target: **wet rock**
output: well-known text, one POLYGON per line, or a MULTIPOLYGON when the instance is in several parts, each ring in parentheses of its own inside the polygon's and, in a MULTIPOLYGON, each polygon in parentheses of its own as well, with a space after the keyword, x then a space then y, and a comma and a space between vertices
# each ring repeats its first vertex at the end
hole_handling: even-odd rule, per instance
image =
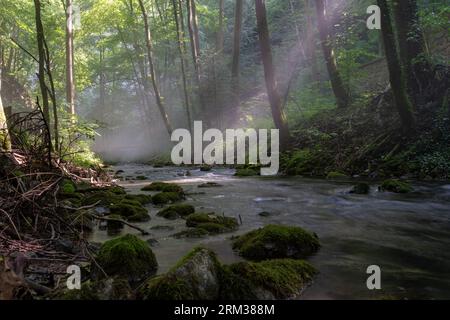
POLYGON ((268 217, 272 215, 270 212, 264 211, 262 213, 261 211, 258 215, 262 217, 268 217))
POLYGON ((264 227, 250 232, 239 237, 233 241, 233 249, 237 250, 242 256, 250 260, 258 261, 272 259, 278 259, 289 258, 302 259, 316 252, 321 247, 317 236, 298 227, 277 225, 268 225, 264 227))
POLYGON ((167 231, 171 231, 175 229, 173 226, 168 226, 160 225, 156 225, 158 226, 153 226, 149 229, 154 230, 167 231))
POLYGON ((379 188, 380 191, 388 191, 396 193, 408 193, 414 191, 413 187, 408 183, 408 182, 395 179, 388 179, 390 180, 385 180, 379 188))
POLYGON ((314 267, 305 261, 288 259, 279 259, 260 262, 256 263, 252 262, 242 262, 223 267, 221 275, 221 288, 220 299, 225 300, 262 300, 285 299, 294 298, 300 295, 305 288, 311 283, 314 276, 317 272, 314 267))
POLYGON ((146 241, 149 245, 151 247, 157 247, 159 245, 159 241, 153 238, 149 238, 151 239, 147 239, 146 241))
POLYGON ((157 205, 161 205, 178 202, 184 199, 184 195, 180 193, 176 192, 162 192, 153 196, 152 199, 153 204, 157 205))
POLYGON ((195 212, 195 208, 191 205, 185 204, 180 204, 176 205, 172 205, 158 212, 156 215, 170 220, 174 220, 181 217, 185 217, 195 212))
POLYGON ((139 296, 146 300, 215 300, 219 298, 220 286, 220 265, 215 254, 210 250, 203 248, 196 248, 181 260, 177 264, 172 270, 165 274, 149 280, 139 291, 139 296))
POLYGON ((85 300, 89 301, 100 300, 134 300, 135 296, 127 280, 119 278, 109 278, 97 281, 88 281, 83 283, 80 290, 71 290, 65 289, 61 294, 57 294, 56 297, 59 300, 85 300))
POLYGON ((332 171, 327 174, 326 178, 330 180, 336 180, 346 179, 350 178, 344 173, 337 171, 332 171))
MULTIPOLYGON (((119 234, 124 227, 124 225, 122 222, 118 221, 107 220, 107 231, 108 235, 115 235, 119 234)), ((107 218, 118 220, 120 220, 123 218, 119 215, 111 215, 107 218)))
POLYGON ((243 177, 256 176, 260 174, 260 172, 254 169, 250 168, 244 168, 240 169, 237 169, 234 175, 239 177, 243 177))
POLYGON ((136 180, 145 181, 143 180, 147 180, 149 179, 145 176, 139 175, 141 176, 136 176, 136 180))
POLYGON ((367 183, 366 183, 362 182, 364 183, 359 183, 353 187, 350 193, 355 194, 369 194, 370 192, 370 185, 367 183))
POLYGON ((143 191, 151 191, 170 192, 184 194, 183 188, 180 186, 176 184, 171 183, 159 182, 154 182, 149 185, 146 186, 141 189, 143 191))
POLYGON ((200 167, 200 171, 204 172, 208 172, 212 170, 212 167, 208 165, 204 165, 200 167))
POLYGON ((207 182, 202 184, 201 184, 197 187, 200 188, 210 188, 217 187, 221 187, 223 186, 215 182, 207 182))
POLYGON ((209 233, 207 230, 200 228, 189 228, 187 229, 177 233, 176 233, 171 236, 178 239, 185 238, 192 238, 194 239, 203 238, 209 235, 209 233))
POLYGON ((231 232, 237 229, 238 223, 236 219, 231 217, 219 216, 213 213, 196 213, 189 215, 186 219, 186 226, 205 230, 210 234, 217 234, 222 233, 231 232))
MULTIPOLYGON (((117 276, 125 278, 132 282, 136 282, 156 273, 158 266, 156 259, 149 245, 144 241, 133 235, 129 234, 124 236, 105 242, 100 249, 97 258, 97 262, 106 273, 110 276, 117 276)), ((102 273, 98 270, 93 274, 101 277, 102 273)))

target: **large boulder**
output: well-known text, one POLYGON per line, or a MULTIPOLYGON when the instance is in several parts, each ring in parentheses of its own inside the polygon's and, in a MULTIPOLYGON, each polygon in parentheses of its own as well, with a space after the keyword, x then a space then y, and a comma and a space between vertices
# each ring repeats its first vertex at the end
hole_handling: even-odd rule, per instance
POLYGON ((301 227, 276 225, 267 225, 265 227, 252 231, 237 238, 233 243, 233 248, 238 251, 240 255, 250 260, 258 261, 272 259, 280 259, 287 258, 302 259, 314 253, 320 248, 320 244, 317 235, 304 230, 301 227))
MULTIPOLYGON (((125 278, 132 282, 137 282, 156 273, 158 266, 156 259, 151 249, 147 243, 136 236, 130 234, 105 242, 100 249, 97 258, 97 262, 104 272, 109 276, 117 276, 125 278)), ((94 274, 98 275, 102 275, 101 271, 97 270, 94 274)))
POLYGON ((381 192, 382 191, 387 191, 397 193, 408 193, 414 191, 413 187, 408 183, 408 182, 395 179, 388 179, 390 180, 385 180, 380 187, 381 192))
POLYGON ((313 266, 306 262, 301 260, 285 259, 278 259, 259 262, 242 262, 223 267, 221 277, 221 289, 220 298, 224 300, 266 300, 294 298, 300 295, 307 286, 311 283, 314 276, 317 272, 313 266))
POLYGON ((215 300, 219 298, 220 284, 220 279, 219 279, 221 267, 214 252, 204 248, 195 248, 186 256, 171 270, 166 274, 150 279, 140 290, 140 298, 147 300, 215 300))

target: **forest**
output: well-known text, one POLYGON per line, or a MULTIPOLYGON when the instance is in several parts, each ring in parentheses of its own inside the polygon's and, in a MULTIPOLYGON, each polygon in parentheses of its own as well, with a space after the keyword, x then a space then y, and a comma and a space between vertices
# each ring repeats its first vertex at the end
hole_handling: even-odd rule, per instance
POLYGON ((368 299, 373 300, 450 299, 450 89, 450 4, 445 0, 0 0, 0 300, 267 300, 368 299), (193 136, 177 162, 173 159, 177 144, 184 135, 193 136), (382 287, 376 273, 381 273, 382 287))

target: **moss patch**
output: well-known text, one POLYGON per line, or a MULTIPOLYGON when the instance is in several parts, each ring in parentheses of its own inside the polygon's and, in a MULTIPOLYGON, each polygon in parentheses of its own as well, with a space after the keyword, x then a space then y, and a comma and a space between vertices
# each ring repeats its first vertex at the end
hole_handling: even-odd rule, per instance
POLYGON ((169 192, 173 192, 177 193, 184 194, 183 188, 180 186, 176 184, 171 183, 159 182, 154 182, 146 186, 141 189, 143 191, 152 191, 169 192))
POLYGON ((242 177, 255 176, 259 175, 260 172, 254 169, 250 168, 240 168, 242 169, 237 169, 235 173, 235 176, 242 177))
POLYGON ((125 199, 113 205, 109 206, 111 214, 119 215, 125 218, 130 221, 135 222, 144 222, 150 220, 150 217, 146 208, 142 206, 142 205, 139 201, 125 199))
POLYGON ((244 262, 233 264, 229 266, 224 266, 224 271, 222 274, 221 299, 229 300, 242 299, 285 299, 294 297, 300 295, 301 291, 310 283, 317 272, 314 267, 305 261, 288 259, 279 259, 260 262, 256 263, 252 262, 244 262))
POLYGON ((203 238, 209 235, 208 231, 204 229, 198 228, 189 228, 180 232, 179 232, 172 235, 173 237, 178 239, 185 238, 195 238, 193 239, 199 238, 203 238))
POLYGON ((157 216, 163 217, 167 219, 172 220, 176 219, 180 217, 184 217, 189 215, 195 212, 195 208, 191 205, 185 204, 179 204, 177 205, 172 205, 166 208, 165 208, 157 213, 157 216))
POLYGON ((302 259, 314 253, 321 247, 317 236, 298 227, 275 225, 268 225, 263 228, 252 231, 237 238, 233 243, 233 248, 239 252, 239 254, 248 259, 256 261, 283 258, 289 258, 302 259))
POLYGON ((152 202, 152 199, 150 195, 140 194, 136 195, 132 194, 128 194, 123 198, 130 200, 132 200, 137 201, 143 205, 144 205, 148 204, 152 202))
POLYGON ((327 174, 326 178, 331 180, 348 179, 349 177, 344 173, 336 171, 332 171, 327 174))
POLYGON ((359 183, 353 187, 350 193, 357 194, 369 194, 370 190, 370 185, 367 183, 366 183, 362 182, 364 183, 359 183))
POLYGON ((97 258, 97 261, 104 271, 109 275, 116 275, 124 277, 132 281, 137 281, 155 273, 158 266, 156 259, 152 251, 146 242, 133 235, 129 234, 106 242, 100 248, 97 258))
POLYGON ((184 199, 184 197, 181 193, 175 192, 162 192, 153 196, 152 199, 153 204, 158 205, 162 205, 170 203, 172 203, 180 201, 184 199))
POLYGON ((201 228, 206 230, 211 233, 214 229, 221 230, 219 233, 225 232, 229 232, 235 230, 238 226, 237 219, 229 217, 219 216, 213 213, 195 213, 190 215, 186 219, 186 226, 189 227, 201 228))
POLYGON ((382 191, 388 191, 396 193, 408 193, 414 191, 413 187, 407 182, 394 179, 388 179, 390 180, 385 180, 380 187, 381 192, 382 191))

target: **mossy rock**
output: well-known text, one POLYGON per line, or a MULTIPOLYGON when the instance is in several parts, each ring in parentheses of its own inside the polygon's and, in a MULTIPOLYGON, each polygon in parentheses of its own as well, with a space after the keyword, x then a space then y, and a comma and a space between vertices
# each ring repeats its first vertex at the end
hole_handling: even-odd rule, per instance
POLYGON ((234 230, 238 227, 238 223, 236 219, 229 217, 219 216, 213 213, 196 213, 189 215, 186 219, 186 227, 195 227, 199 228, 203 225, 204 229, 210 231, 215 227, 212 225, 220 225, 224 228, 221 228, 222 232, 229 232, 234 230))
POLYGON ((244 168, 240 169, 237 169, 234 175, 239 177, 243 177, 256 176, 260 174, 260 172, 254 169, 248 168, 244 168))
POLYGON ((145 285, 140 288, 139 293, 140 298, 147 300, 214 300, 218 299, 220 290, 220 280, 219 278, 221 266, 214 252, 204 248, 195 248, 177 263, 170 271, 165 274, 149 280, 145 285))
POLYGON ((169 192, 173 192, 177 193, 184 194, 184 191, 182 187, 176 184, 171 183, 159 182, 154 182, 149 185, 146 186, 141 189, 143 191, 152 191, 169 192))
POLYGON ((203 238, 209 235, 209 233, 207 230, 199 228, 189 228, 187 229, 177 233, 176 233, 171 236, 178 239, 185 238, 189 238, 196 239, 203 238))
MULTIPOLYGON (((108 220, 107 223, 107 229, 108 235, 114 235, 120 233, 120 232, 124 227, 124 226, 123 222, 119 221, 108 220)), ((109 215, 107 218, 118 220, 120 220, 123 218, 119 215, 116 215, 112 214, 114 215, 109 215)))
POLYGON ((126 192, 124 188, 119 186, 114 186, 110 187, 107 187, 106 190, 117 195, 126 195, 126 192))
POLYGON ((124 199, 137 201, 143 205, 149 204, 152 202, 152 198, 150 195, 140 194, 135 195, 133 194, 129 194, 125 195, 124 199))
POLYGON ((330 180, 335 180, 348 179, 349 177, 344 173, 336 171, 332 171, 327 174, 326 178, 330 180))
POLYGON ((277 259, 268 261, 256 262, 242 262, 223 267, 223 271, 221 275, 221 288, 220 299, 225 300, 256 300, 283 299, 294 298, 300 295, 303 290, 312 282, 314 276, 317 272, 313 266, 306 262, 301 260, 285 259, 277 259))
POLYGON ((83 283, 80 290, 71 290, 65 289, 62 294, 57 294, 55 299, 62 300, 70 300, 93 301, 103 300, 107 301, 114 300, 132 300, 136 298, 127 280, 118 278, 110 278, 98 281, 88 281, 83 283))
POLYGON ((115 276, 119 276, 127 279, 133 282, 142 280, 151 275, 155 274, 158 267, 156 259, 151 249, 147 243, 136 236, 130 234, 105 242, 100 249, 97 257, 97 261, 100 266, 108 275, 115 276))
POLYGON ((146 208, 142 206, 140 202, 133 200, 124 199, 116 204, 109 206, 111 214, 118 215, 124 217, 128 220, 134 222, 144 222, 150 220, 150 217, 146 208))
POLYGON ((176 205, 172 205, 166 208, 165 208, 157 213, 157 216, 163 217, 170 220, 174 220, 180 217, 184 217, 194 213, 195 212, 195 208, 191 205, 185 204, 178 204, 176 205))
POLYGON ((134 179, 142 181, 148 180, 148 177, 144 176, 140 175, 142 176, 136 176, 136 178, 134 179))
POLYGON ((207 182, 202 184, 201 184, 197 187, 200 188, 207 188, 222 187, 222 185, 218 183, 214 182, 207 182))
POLYGON ((108 206, 113 205, 120 202, 123 198, 123 196, 118 195, 114 193, 107 191, 96 191, 88 194, 83 198, 82 203, 84 206, 93 205, 97 203, 98 206, 108 206))
POLYGON ((163 205, 180 201, 184 199, 184 197, 181 193, 175 192, 162 192, 153 196, 152 199, 153 204, 158 205, 163 205))
POLYGON ((208 172, 212 170, 212 167, 209 165, 203 165, 200 167, 200 171, 204 172, 208 172))
POLYGON ((233 248, 238 251, 240 255, 250 260, 258 261, 272 259, 278 259, 289 258, 302 259, 318 251, 320 244, 317 235, 308 232, 299 227, 276 225, 267 225, 265 227, 252 231, 237 238, 233 243, 233 248))
POLYGON ((369 194, 370 192, 370 185, 367 183, 362 182, 364 183, 359 183, 354 186, 350 192, 350 193, 355 194, 369 194))
POLYGON ((380 187, 381 192, 382 191, 388 191, 396 193, 408 193, 414 191, 413 187, 407 182, 395 179, 388 179, 390 180, 385 180, 380 187))
POLYGON ((196 228, 199 229, 203 229, 207 231, 210 235, 215 234, 225 233, 230 231, 230 229, 223 225, 218 223, 199 223, 196 228))

